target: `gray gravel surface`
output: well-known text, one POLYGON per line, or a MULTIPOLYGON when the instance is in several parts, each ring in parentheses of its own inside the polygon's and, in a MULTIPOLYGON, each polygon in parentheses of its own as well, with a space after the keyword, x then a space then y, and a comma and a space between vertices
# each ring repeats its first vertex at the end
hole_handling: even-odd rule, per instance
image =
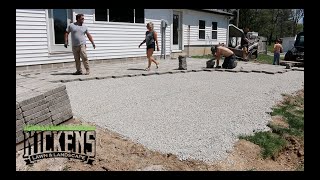
POLYGON ((286 73, 273 75, 261 73, 206 72, 198 72, 132 77, 117 79, 91 80, 82 82, 78 81, 66 83, 73 111, 76 117, 88 122, 93 122, 100 126, 121 134, 124 138, 128 138, 144 145, 149 149, 178 155, 180 159, 195 159, 210 162, 221 160, 230 152, 239 135, 248 135, 258 131, 268 130, 267 123, 271 118, 267 112, 271 112, 271 107, 281 100, 283 93, 291 93, 303 88, 304 80, 304 71, 291 71, 286 73))

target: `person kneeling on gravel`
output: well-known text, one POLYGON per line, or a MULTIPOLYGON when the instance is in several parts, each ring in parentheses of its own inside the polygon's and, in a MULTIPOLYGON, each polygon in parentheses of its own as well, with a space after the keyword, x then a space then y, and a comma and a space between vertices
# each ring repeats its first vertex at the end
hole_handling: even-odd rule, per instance
POLYGON ((234 52, 230 50, 230 49, 220 45, 216 45, 212 47, 211 48, 212 54, 213 54, 215 58, 217 63, 216 68, 221 68, 221 66, 219 66, 219 62, 221 57, 223 56, 225 57, 224 61, 222 65, 222 68, 228 69, 232 69, 236 67, 237 65, 236 58, 234 52))

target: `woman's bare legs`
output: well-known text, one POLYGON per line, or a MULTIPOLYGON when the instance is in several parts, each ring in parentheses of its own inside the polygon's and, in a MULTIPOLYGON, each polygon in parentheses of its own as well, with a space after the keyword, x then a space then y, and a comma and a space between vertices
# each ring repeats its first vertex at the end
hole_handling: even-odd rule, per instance
POLYGON ((150 70, 151 63, 154 62, 156 65, 158 69, 158 64, 160 64, 156 61, 155 60, 152 55, 153 55, 154 49, 153 48, 149 48, 148 50, 147 48, 147 52, 148 64, 148 70, 150 70))

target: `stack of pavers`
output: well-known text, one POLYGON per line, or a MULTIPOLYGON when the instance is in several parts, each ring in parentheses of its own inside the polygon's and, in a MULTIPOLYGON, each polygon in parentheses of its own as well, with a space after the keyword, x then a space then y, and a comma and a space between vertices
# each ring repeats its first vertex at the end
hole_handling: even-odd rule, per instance
POLYGON ((31 78, 17 77, 16 80, 16 143, 23 141, 23 127, 26 125, 56 125, 61 123, 72 118, 73 115, 69 98, 67 93, 66 86, 62 84, 54 83, 49 82, 31 78))

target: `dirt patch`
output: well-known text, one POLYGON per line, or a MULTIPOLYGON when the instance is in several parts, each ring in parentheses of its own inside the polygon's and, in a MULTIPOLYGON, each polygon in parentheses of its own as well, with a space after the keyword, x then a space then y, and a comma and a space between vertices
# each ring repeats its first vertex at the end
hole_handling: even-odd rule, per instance
POLYGON ((272 121, 269 123, 274 126, 279 126, 283 128, 289 128, 289 124, 286 122, 282 116, 272 116, 272 121))
MULTIPOLYGON (((275 160, 271 159, 263 160, 260 154, 261 149, 259 146, 245 140, 241 140, 236 143, 233 150, 225 160, 212 164, 208 164, 204 162, 193 160, 181 160, 172 154, 162 154, 158 152, 152 151, 139 144, 135 143, 130 140, 122 138, 119 134, 110 131, 99 127, 97 127, 96 132, 97 136, 96 145, 96 158, 92 165, 85 164, 79 160, 62 158, 52 158, 41 160, 31 165, 26 165, 22 157, 23 150, 16 152, 16 170, 19 171, 237 171, 264 170, 268 171, 295 170, 296 164, 302 160, 296 159, 291 152, 304 152, 303 149, 297 149, 296 146, 290 147, 285 151, 275 160)), ((86 123, 82 123, 78 120, 73 119, 64 124, 88 124, 86 123)), ((298 147, 302 147, 300 143, 298 147)))

